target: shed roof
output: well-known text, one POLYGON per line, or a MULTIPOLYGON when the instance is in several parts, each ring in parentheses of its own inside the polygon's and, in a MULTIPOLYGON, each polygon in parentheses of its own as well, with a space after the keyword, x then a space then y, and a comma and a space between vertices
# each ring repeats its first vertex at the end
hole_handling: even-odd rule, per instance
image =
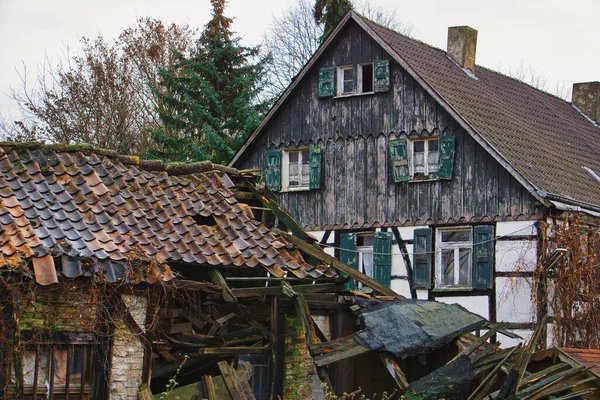
POLYGON ((575 360, 580 364, 586 367, 591 367, 591 371, 597 376, 600 377, 600 349, 587 349, 565 348, 558 349, 569 356, 575 360))
POLYGON ((110 281, 122 279, 152 281, 172 279, 173 275, 168 264, 178 262, 198 265, 262 268, 277 277, 290 273, 297 277, 336 276, 335 270, 323 265, 316 267, 306 263, 299 252, 287 241, 256 220, 248 206, 237 201, 231 190, 231 180, 224 176, 224 169, 233 173, 237 171, 205 163, 175 165, 154 161, 141 161, 135 157, 120 156, 114 152, 96 149, 58 146, 43 146, 39 143, 17 144, 0 144, 0 269, 10 269, 30 273, 31 262, 36 280, 43 285, 57 282, 57 268, 66 276, 101 274, 110 281))

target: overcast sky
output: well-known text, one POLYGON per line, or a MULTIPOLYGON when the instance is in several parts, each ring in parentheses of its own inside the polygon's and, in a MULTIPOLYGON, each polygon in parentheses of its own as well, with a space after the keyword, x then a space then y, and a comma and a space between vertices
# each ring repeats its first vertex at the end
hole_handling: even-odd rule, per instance
MULTIPOLYGON (((506 0, 502 2, 479 0, 378 0, 378 4, 385 9, 396 9, 399 18, 414 26, 413 36, 427 43, 445 49, 448 26, 468 25, 478 30, 477 64, 505 72, 523 65, 546 78, 550 91, 554 91, 557 85, 571 86, 573 82, 600 81, 600 0, 506 0)), ((168 22, 187 23, 191 26, 201 28, 210 18, 210 0, 97 0, 0 0, 0 113, 15 115, 16 107, 8 97, 10 87, 19 88, 20 80, 15 68, 20 70, 23 61, 34 74, 36 63, 42 62, 45 55, 55 62, 64 51, 65 44, 76 50, 81 36, 93 37, 101 33, 107 39, 114 39, 124 27, 133 25, 138 17, 152 16, 168 22)), ((225 14, 235 18, 233 29, 248 45, 259 44, 273 14, 278 15, 296 0, 230 0, 225 14)))

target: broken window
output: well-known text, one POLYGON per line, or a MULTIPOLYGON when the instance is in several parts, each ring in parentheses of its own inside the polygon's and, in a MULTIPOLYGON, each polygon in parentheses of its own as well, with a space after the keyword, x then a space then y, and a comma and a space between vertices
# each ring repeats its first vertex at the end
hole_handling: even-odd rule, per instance
POLYGON ((90 346, 81 344, 71 345, 56 345, 42 345, 28 348, 23 352, 21 361, 22 369, 21 374, 15 374, 14 369, 11 375, 11 391, 16 390, 16 376, 20 376, 24 400, 47 397, 57 399, 67 398, 74 399, 91 399, 90 379, 91 375, 88 367, 90 358, 90 346))

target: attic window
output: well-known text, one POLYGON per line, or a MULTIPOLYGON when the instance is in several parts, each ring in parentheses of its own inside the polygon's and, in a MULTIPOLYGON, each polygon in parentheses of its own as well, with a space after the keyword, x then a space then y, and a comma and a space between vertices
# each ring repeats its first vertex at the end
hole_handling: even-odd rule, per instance
POLYGON ((359 93, 371 93, 374 91, 373 82, 373 63, 358 64, 358 81, 359 93))
POLYGON ((338 68, 338 95, 346 95, 354 93, 354 70, 352 66, 344 66, 338 68))
POLYGON ((582 167, 590 176, 596 180, 596 182, 600 183, 600 176, 594 172, 591 168, 587 167, 582 167))

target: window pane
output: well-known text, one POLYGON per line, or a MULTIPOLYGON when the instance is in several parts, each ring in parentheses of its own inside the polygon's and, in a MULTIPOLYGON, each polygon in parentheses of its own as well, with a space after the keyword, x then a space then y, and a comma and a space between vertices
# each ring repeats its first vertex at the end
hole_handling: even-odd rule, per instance
POLYGON ((373 246, 373 235, 369 234, 359 234, 357 237, 357 246, 373 246))
POLYGON ((302 151, 301 156, 302 154, 302 162, 305 163, 309 163, 310 159, 310 152, 308 151, 302 151))
POLYGON ((372 278, 373 278, 373 254, 371 249, 371 252, 361 252, 360 255, 362 258, 362 263, 363 273, 368 276, 372 278))
POLYGON ((459 284, 470 284, 470 269, 471 261, 470 263, 471 257, 471 248, 460 248, 459 251, 459 261, 460 265, 459 276, 459 284))
POLYGON ((437 152, 438 150, 438 140, 436 139, 434 140, 429 140, 428 143, 428 149, 430 152, 433 151, 437 152))
POLYGON ((424 146, 425 142, 423 141, 415 141, 414 144, 414 152, 417 153, 417 152, 422 153, 424 152, 424 146))
POLYGON ((308 162, 303 162, 302 165, 301 177, 302 185, 304 186, 308 186, 309 184, 310 175, 309 174, 310 166, 308 162))
POLYGON ((438 166, 439 154, 437 151, 432 151, 430 150, 428 154, 428 172, 431 173, 435 172, 438 170, 438 166))
POLYGON ((414 167, 414 171, 415 175, 421 175, 425 173, 424 153, 415 153, 414 156, 414 164, 413 162, 414 167))
POLYGON ((453 248, 448 250, 442 250, 442 258, 441 262, 442 264, 441 277, 441 281, 442 285, 454 285, 454 252, 453 248))
POLYGON ((352 93, 353 91, 353 82, 351 81, 344 81, 343 92, 346 93, 352 93))
POLYGON ((290 163, 294 162, 298 162, 298 157, 299 153, 295 151, 289 153, 289 161, 290 163))
POLYGON ((455 231, 442 231, 441 234, 442 242, 471 242, 471 234, 470 230, 457 230, 455 231))
POLYGON ((349 68, 343 70, 343 77, 344 81, 352 81, 353 79, 353 69, 349 68))
POLYGON ((292 186, 298 186, 299 184, 299 172, 298 163, 291 163, 290 161, 289 166, 289 185, 292 186))

